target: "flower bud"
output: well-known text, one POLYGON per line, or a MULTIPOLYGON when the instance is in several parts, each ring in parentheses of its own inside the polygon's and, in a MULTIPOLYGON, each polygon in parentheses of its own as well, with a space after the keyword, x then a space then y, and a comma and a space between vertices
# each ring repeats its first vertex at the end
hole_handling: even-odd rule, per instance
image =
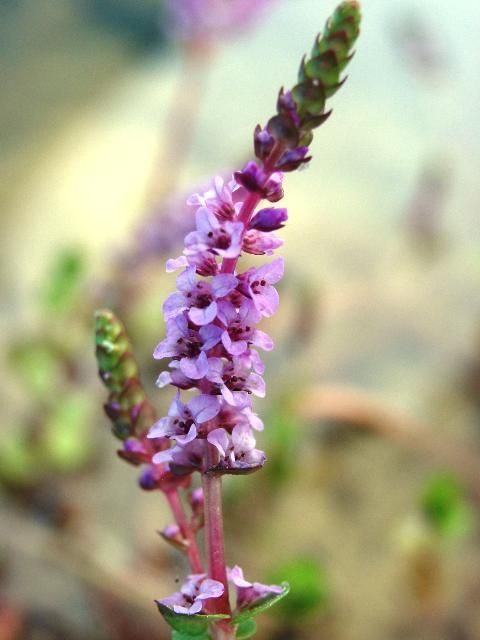
POLYGON ((269 232, 277 230, 283 227, 288 217, 287 208, 275 208, 266 208, 259 211, 255 214, 250 222, 249 227, 250 229, 254 229, 265 232, 269 232))

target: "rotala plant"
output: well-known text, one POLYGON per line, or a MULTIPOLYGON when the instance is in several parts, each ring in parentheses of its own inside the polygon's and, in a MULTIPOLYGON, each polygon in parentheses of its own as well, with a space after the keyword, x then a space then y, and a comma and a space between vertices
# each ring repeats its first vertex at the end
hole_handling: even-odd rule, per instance
POLYGON ((287 595, 289 585, 266 585, 246 579, 240 566, 226 567, 222 515, 222 475, 229 474, 242 475, 259 470, 266 463, 265 453, 256 447, 255 432, 261 432, 264 424, 252 408, 251 395, 265 397, 264 366, 257 350, 273 350, 273 340, 257 327, 262 318, 274 315, 278 305, 277 283, 283 275, 284 263, 280 257, 243 271, 237 267, 241 254, 270 255, 283 243, 272 233, 285 226, 287 210, 273 205, 283 198, 283 175, 310 161, 309 148, 314 130, 327 119, 326 102, 344 82, 340 75, 352 56, 352 47, 359 33, 360 11, 356 0, 341 2, 316 40, 310 57, 302 60, 296 85, 289 91, 280 90, 276 113, 264 128, 257 126, 254 132, 255 161, 250 161, 227 182, 217 177, 208 192, 193 195, 187 202, 195 209, 195 229, 186 235, 182 256, 167 261, 167 273, 182 269, 177 278, 177 290, 163 302, 167 336, 155 347, 154 359, 169 359, 168 368, 161 373, 156 383, 160 388, 170 385, 177 390, 167 415, 157 420, 139 379, 138 370, 125 329, 110 311, 97 312, 97 354, 101 377, 110 393, 105 409, 113 424, 113 432, 123 443, 119 455, 129 463, 144 465, 139 482, 142 489, 164 491, 176 522, 163 529, 163 538, 186 554, 191 571, 179 591, 156 602, 176 640, 247 638, 256 632, 253 617, 287 595), (205 565, 197 544, 197 532, 205 527, 205 565), (201 476, 201 487, 196 483, 195 474, 201 476))

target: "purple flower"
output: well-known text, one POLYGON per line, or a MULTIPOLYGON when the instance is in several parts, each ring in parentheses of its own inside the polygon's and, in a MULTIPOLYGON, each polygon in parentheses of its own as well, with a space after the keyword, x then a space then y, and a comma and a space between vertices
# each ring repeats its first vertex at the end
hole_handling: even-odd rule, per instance
POLYGON ((170 608, 176 613, 190 615, 197 614, 202 611, 204 601, 208 599, 220 597, 224 593, 224 588, 221 582, 207 578, 205 574, 190 574, 178 593, 177 591, 173 595, 158 601, 157 602, 170 608))
POLYGON ((258 582, 251 583, 244 578, 243 570, 236 564, 233 568, 228 570, 228 579, 235 585, 237 593, 237 609, 241 610, 254 604, 270 594, 280 594, 284 591, 283 587, 275 585, 265 585, 258 582))
POLYGON ((257 269, 250 269, 239 276, 242 291, 246 295, 251 298, 256 308, 261 315, 268 317, 272 316, 275 312, 279 303, 279 299, 277 291, 272 285, 276 283, 282 278, 284 270, 284 263, 282 258, 277 258, 272 262, 257 269))
POLYGON ((220 220, 231 220, 240 210, 243 203, 245 192, 234 180, 230 180, 227 184, 220 176, 216 176, 212 182, 211 188, 202 194, 194 194, 187 200, 187 204, 195 206, 206 207, 216 215, 220 220))
POLYGON ((256 255, 263 255, 265 254, 270 255, 278 248, 283 245, 283 240, 276 237, 271 233, 266 233, 252 229, 243 234, 242 248, 245 252, 256 255))
POLYGON ((267 173, 255 161, 249 161, 241 171, 234 174, 235 180, 247 190, 258 194, 271 202, 278 202, 283 196, 282 182, 283 176, 282 172, 267 173))
POLYGON ((220 455, 220 461, 216 468, 228 470, 248 470, 260 467, 265 463, 266 458, 264 452, 255 448, 256 442, 255 438, 249 426, 244 424, 234 426, 231 436, 224 428, 218 428, 211 431, 207 437, 208 442, 216 448, 220 455))
POLYGON ((223 221, 219 221, 215 214, 206 207, 200 207, 195 214, 197 230, 190 233, 185 237, 185 248, 184 252, 185 256, 200 254, 207 251, 224 258, 235 258, 239 256, 241 248, 241 238, 243 230, 243 224, 238 222, 223 221))
POLYGON ((169 259, 166 263, 166 269, 167 273, 173 272, 180 268, 191 266, 191 267, 195 267, 197 274, 205 277, 214 276, 218 273, 218 265, 213 254, 208 252, 200 252, 187 256, 183 255, 175 259, 169 259))
POLYGON ((257 414, 253 412, 249 404, 240 407, 223 403, 219 414, 217 418, 217 423, 230 432, 231 432, 236 425, 245 425, 261 432, 264 428, 264 424, 257 414))
POLYGON ((263 208, 254 215, 249 224, 249 228, 259 230, 257 231, 269 232, 277 230, 283 227, 288 218, 288 213, 286 208, 263 208))
POLYGON ((169 295, 163 306, 164 317, 167 321, 188 308, 188 317, 195 325, 202 326, 208 324, 216 318, 218 309, 217 300, 226 296, 237 286, 238 281, 235 276, 228 274, 222 274, 214 277, 211 282, 197 281, 194 267, 188 267, 177 279, 177 287, 179 291, 169 295))
POLYGON ((174 361, 169 364, 171 371, 162 371, 159 375, 156 381, 156 386, 163 388, 169 384, 175 386, 180 389, 187 390, 196 387, 198 383, 198 379, 196 380, 189 378, 183 374, 179 367, 179 361, 174 361))
POLYGON ((208 366, 206 352, 219 342, 223 332, 221 328, 211 324, 203 326, 198 330, 190 328, 186 314, 183 313, 167 321, 167 337, 157 345, 153 355, 156 360, 168 357, 180 360, 179 366, 183 374, 187 377, 195 380, 203 377, 207 374, 208 366))
POLYGON ((250 300, 244 299, 238 311, 232 303, 226 301, 222 301, 219 306, 218 317, 225 326, 221 336, 222 343, 227 352, 232 355, 240 355, 247 351, 251 344, 264 350, 269 351, 273 349, 273 341, 265 332, 254 328, 260 317, 256 307, 250 300))
POLYGON ((209 369, 207 377, 210 381, 217 385, 219 390, 226 402, 230 405, 240 407, 245 407, 249 405, 250 401, 248 395, 252 393, 259 397, 265 397, 265 383, 262 377, 256 373, 250 371, 242 359, 233 357, 232 360, 220 358, 209 358, 209 369))
POLYGON ((186 404, 182 403, 180 399, 180 392, 177 392, 177 396, 171 405, 167 417, 162 418, 151 427, 147 437, 152 438, 162 437, 173 438, 180 444, 184 445, 195 439, 199 429, 199 425, 212 419, 219 413, 220 407, 219 401, 215 396, 202 394, 194 397, 186 404))
POLYGON ((197 438, 183 446, 177 444, 173 447, 167 450, 156 453, 151 460, 156 464, 161 464, 168 463, 171 471, 177 475, 182 475, 190 473, 195 470, 201 470, 205 452, 205 440, 197 438))

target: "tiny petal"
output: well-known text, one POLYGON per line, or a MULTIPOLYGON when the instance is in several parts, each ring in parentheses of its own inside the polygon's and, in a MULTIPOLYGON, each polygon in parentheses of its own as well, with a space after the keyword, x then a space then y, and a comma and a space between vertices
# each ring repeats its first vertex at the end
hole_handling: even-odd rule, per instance
POLYGON ((186 257, 184 256, 180 256, 179 258, 167 260, 166 265, 166 272, 169 273, 173 272, 182 267, 184 267, 188 266, 188 261, 186 257))
POLYGON ((195 324, 199 326, 203 326, 208 324, 212 322, 216 318, 217 314, 218 307, 216 302, 212 301, 210 305, 205 308, 191 307, 188 312, 189 319, 195 324))
POLYGON ((216 598, 221 596, 224 591, 224 587, 222 583, 216 580, 210 579, 206 579, 202 581, 200 586, 199 593, 196 597, 197 600, 203 600, 211 598, 216 598))
POLYGON ((228 571, 228 578, 235 586, 240 587, 251 587, 252 583, 248 582, 244 577, 243 571, 237 564, 233 568, 228 571))
POLYGON ((220 405, 216 396, 202 394, 193 398, 188 405, 197 423, 203 423, 215 417, 220 412, 220 405))
POLYGON ((182 373, 189 378, 194 380, 198 380, 204 377, 208 371, 208 361, 204 352, 202 352, 198 358, 184 358, 180 360, 179 366, 182 373))
POLYGON ((221 428, 218 428, 213 430, 208 434, 207 439, 209 443, 216 447, 220 454, 224 457, 226 456, 226 452, 229 446, 229 438, 227 433, 225 429, 221 428))

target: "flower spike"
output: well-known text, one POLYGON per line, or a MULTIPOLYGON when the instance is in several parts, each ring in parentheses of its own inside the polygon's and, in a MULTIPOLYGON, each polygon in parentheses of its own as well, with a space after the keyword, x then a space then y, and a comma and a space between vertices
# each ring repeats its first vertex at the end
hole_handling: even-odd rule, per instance
POLYGON ((139 437, 146 433, 154 420, 155 412, 147 398, 144 388, 140 380, 138 366, 132 352, 132 347, 123 325, 117 317, 111 311, 104 309, 96 312, 95 321, 96 343, 96 356, 99 369, 99 376, 110 393, 105 407, 105 411, 112 422, 112 430, 117 439, 124 440, 130 437, 139 437))
MULTIPOLYGON (((317 37, 312 50, 311 57, 302 59, 298 75, 298 84, 290 91, 281 90, 277 104, 277 115, 270 119, 266 128, 272 137, 299 154, 300 149, 309 145, 313 137, 312 130, 323 124, 330 115, 330 111, 325 111, 326 102, 342 85, 346 79, 339 76, 353 56, 353 46, 359 34, 359 27, 361 16, 359 4, 356 0, 347 0, 340 4, 326 24, 323 33, 317 37)), ((310 159, 299 156, 297 159, 277 167, 284 171, 292 171, 310 159)), ((262 150, 259 140, 260 130, 255 130, 257 158, 262 150)), ((264 147, 268 143, 264 135, 262 141, 264 147)))

